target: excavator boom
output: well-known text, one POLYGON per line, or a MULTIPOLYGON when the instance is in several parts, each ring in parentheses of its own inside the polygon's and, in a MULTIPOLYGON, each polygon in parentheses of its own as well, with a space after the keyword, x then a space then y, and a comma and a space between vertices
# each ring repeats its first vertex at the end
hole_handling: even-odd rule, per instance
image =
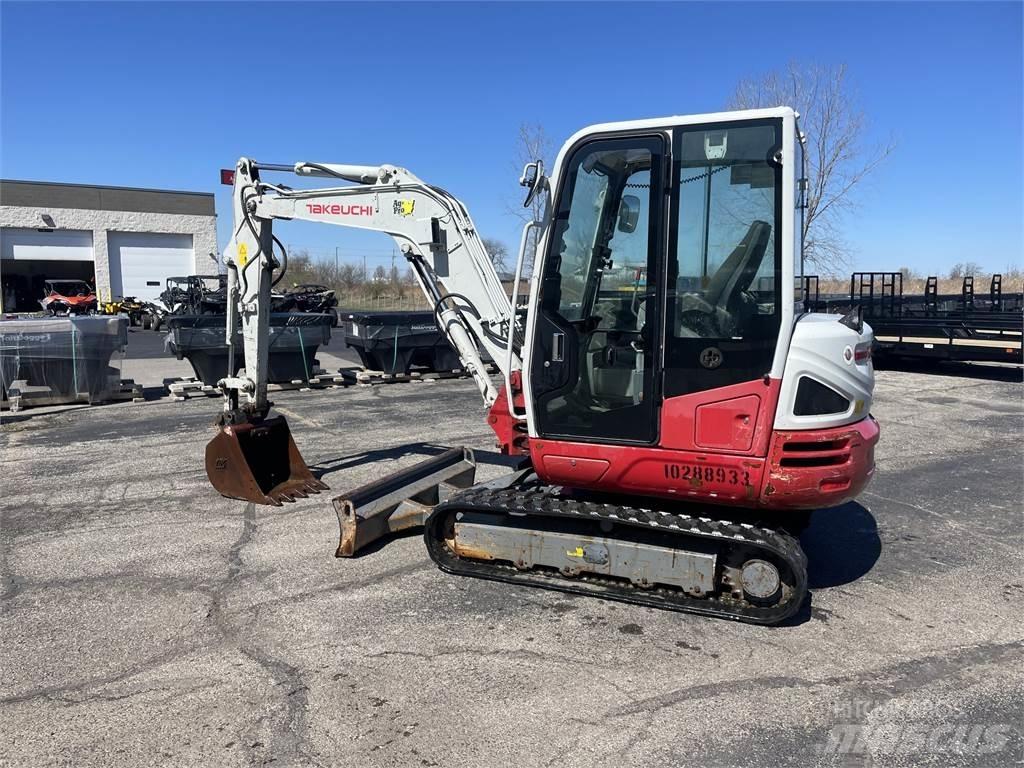
POLYGON ((480 356, 485 351, 503 373, 521 368, 519 352, 523 331, 467 210, 457 199, 438 187, 428 185, 403 168, 388 165, 370 166, 300 162, 293 165, 262 164, 243 157, 226 177, 233 186, 234 232, 225 254, 228 267, 227 338, 230 351, 230 369, 219 385, 226 396, 218 434, 207 446, 206 463, 209 480, 222 495, 262 504, 278 505, 328 488, 312 474, 297 448, 284 416, 270 417, 267 387, 270 293, 287 269, 287 254, 273 231, 274 220, 304 220, 383 232, 391 236, 409 264, 442 329, 459 356, 462 366, 476 383, 486 406, 493 406, 500 393, 480 356), (261 180, 261 172, 337 179, 350 185, 318 189, 295 189, 261 180), (241 328, 245 368, 236 375, 234 346, 237 328, 241 328))

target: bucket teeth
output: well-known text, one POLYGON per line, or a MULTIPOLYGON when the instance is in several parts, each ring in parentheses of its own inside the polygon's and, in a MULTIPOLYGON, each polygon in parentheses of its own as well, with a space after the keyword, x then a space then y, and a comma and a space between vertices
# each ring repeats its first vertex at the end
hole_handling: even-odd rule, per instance
POLYGON ((328 486, 317 480, 309 480, 301 483, 277 490, 273 491, 269 496, 281 502, 293 502, 301 498, 307 498, 312 494, 319 494, 322 489, 326 489, 328 486))

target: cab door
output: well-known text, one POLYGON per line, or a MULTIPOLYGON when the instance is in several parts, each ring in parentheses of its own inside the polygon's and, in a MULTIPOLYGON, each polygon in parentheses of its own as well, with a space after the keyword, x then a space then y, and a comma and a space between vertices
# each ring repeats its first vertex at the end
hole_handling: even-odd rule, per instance
POLYGON ((667 448, 765 454, 779 386, 770 377, 782 327, 782 119, 771 118, 680 126, 674 130, 674 166, 669 245, 666 261, 666 318, 660 446, 667 448))
POLYGON ((530 383, 538 434, 543 437, 606 443, 655 443, 658 436, 658 353, 662 336, 659 292, 667 200, 663 186, 668 164, 668 140, 659 133, 586 140, 569 153, 555 202, 553 228, 547 243, 534 328, 530 383))

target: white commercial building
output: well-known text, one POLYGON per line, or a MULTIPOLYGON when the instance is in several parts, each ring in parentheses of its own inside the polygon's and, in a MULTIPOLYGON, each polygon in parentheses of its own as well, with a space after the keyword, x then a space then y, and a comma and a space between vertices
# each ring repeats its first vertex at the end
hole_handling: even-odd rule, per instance
POLYGON ((39 182, 0 180, 0 311, 39 311, 45 279, 82 279, 94 285, 100 301, 129 296, 152 301, 164 290, 167 277, 198 274, 215 275, 218 271, 214 194, 39 182))

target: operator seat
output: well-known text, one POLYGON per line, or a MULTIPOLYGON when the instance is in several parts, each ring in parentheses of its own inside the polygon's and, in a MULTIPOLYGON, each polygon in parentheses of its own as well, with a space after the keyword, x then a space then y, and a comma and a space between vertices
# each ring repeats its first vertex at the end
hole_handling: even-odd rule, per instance
POLYGON ((705 292, 704 298, 710 305, 728 311, 735 298, 744 291, 748 290, 760 268, 771 234, 771 225, 763 220, 754 220, 743 238, 712 278, 705 292))
POLYGON ((749 289, 761 267, 771 235, 772 226, 763 220, 755 220, 750 225, 743 238, 712 276, 706 288, 700 295, 686 294, 679 303, 680 318, 686 313, 697 313, 694 320, 697 324, 679 322, 681 335, 688 335, 685 331, 688 327, 692 335, 708 338, 719 336, 730 336, 745 326, 745 317, 753 307, 745 299, 745 292, 749 289))

